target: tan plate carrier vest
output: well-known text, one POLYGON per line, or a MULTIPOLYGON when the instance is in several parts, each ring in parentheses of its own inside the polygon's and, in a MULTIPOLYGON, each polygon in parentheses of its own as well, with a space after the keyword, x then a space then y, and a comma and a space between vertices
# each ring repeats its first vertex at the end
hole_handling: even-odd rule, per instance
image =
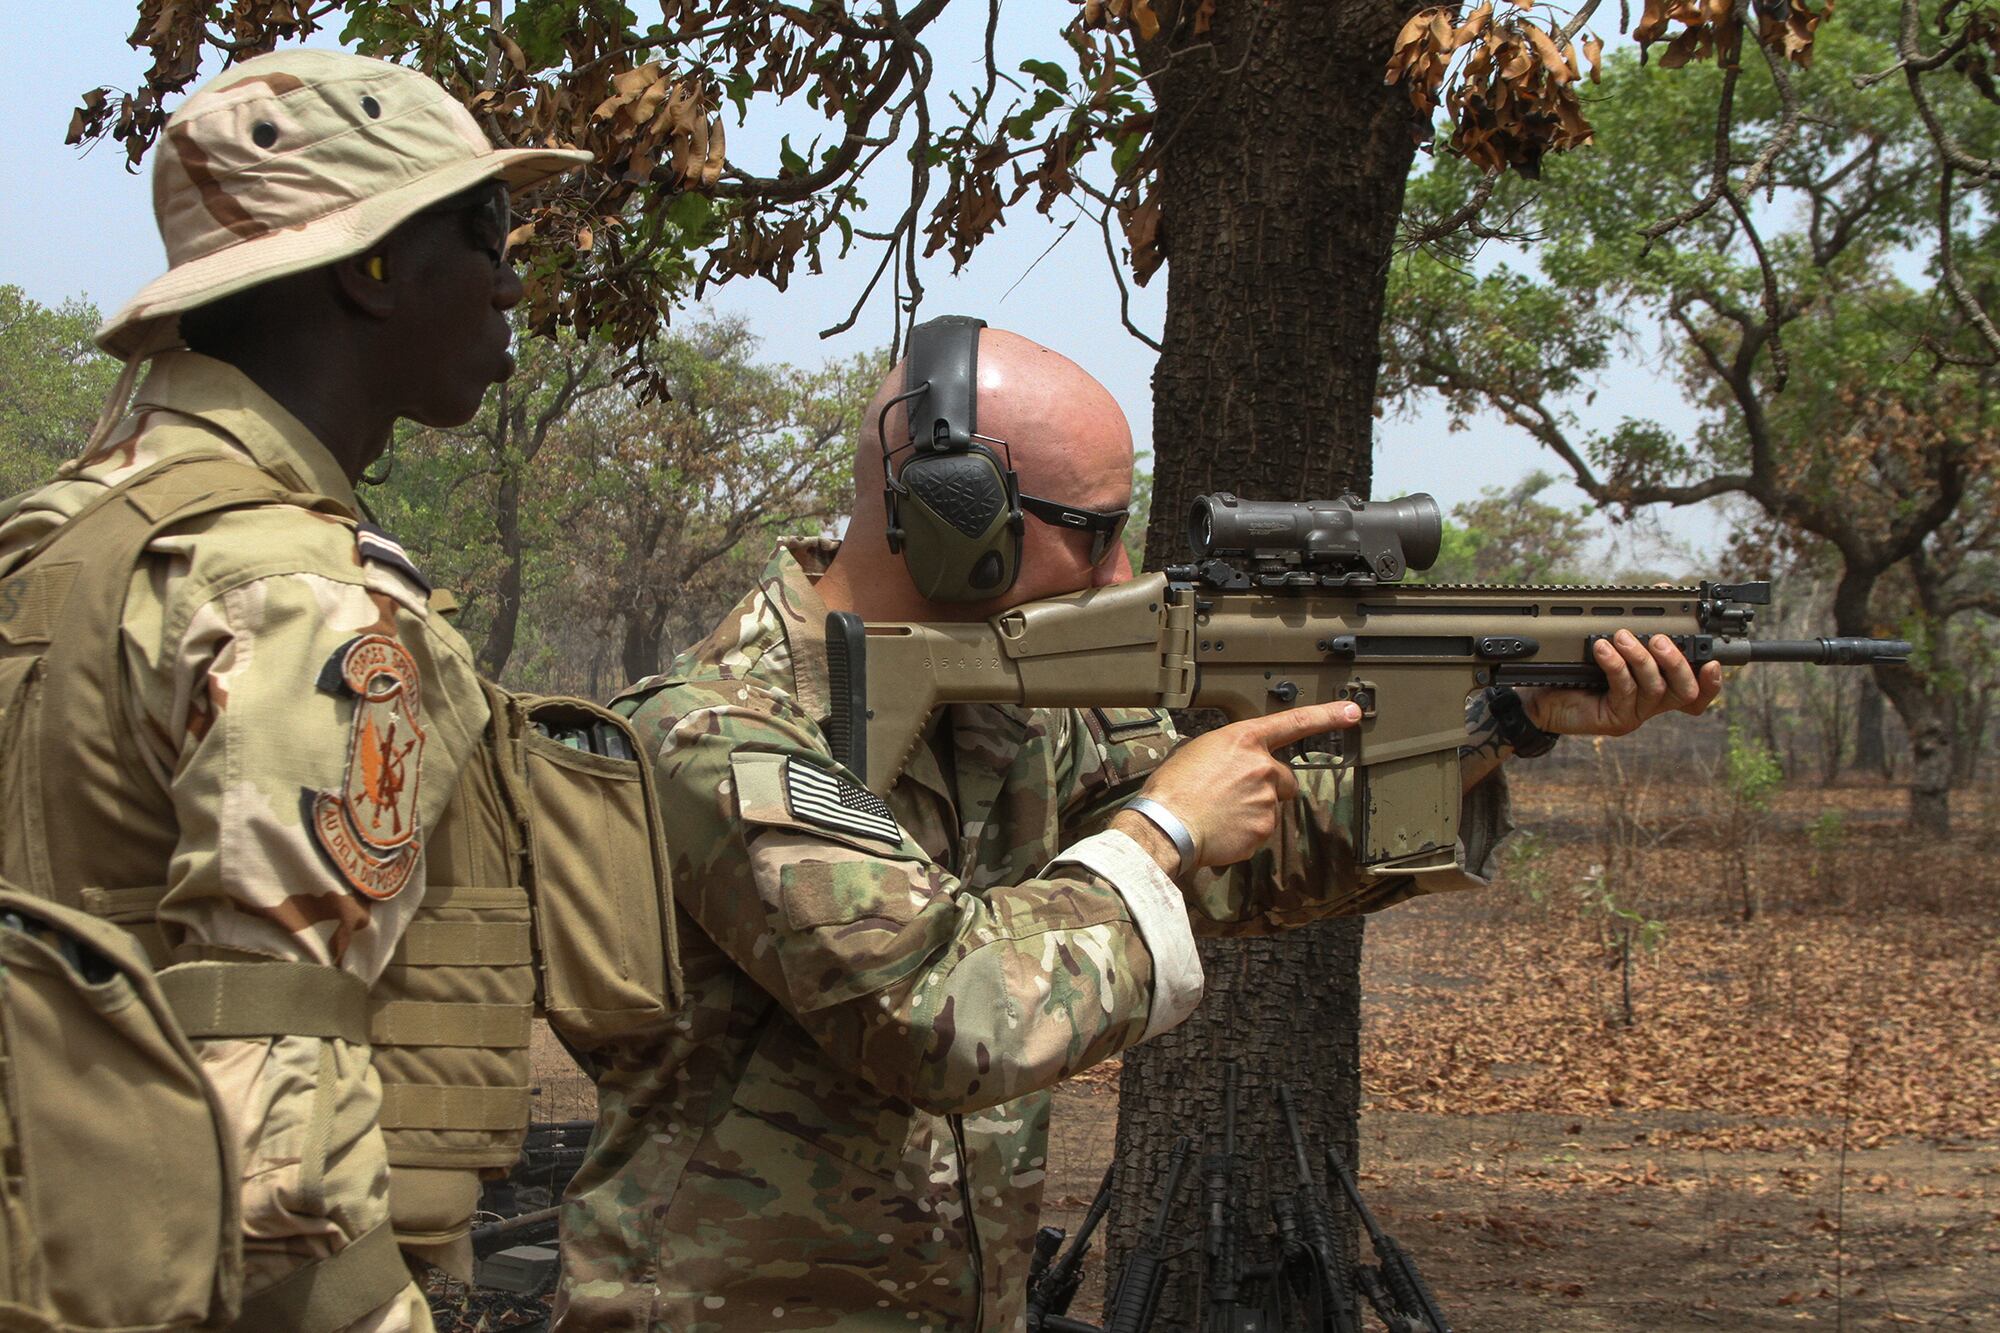
POLYGON ((409 1279, 396 1243, 469 1277, 469 1227, 482 1179, 513 1167, 531 1114, 531 1021, 538 1010, 572 1052, 665 1026, 682 998, 668 876, 649 764, 573 750, 542 732, 611 727, 639 752, 625 721, 585 701, 517 696, 485 684, 493 716, 426 848, 426 896, 373 990, 345 971, 295 962, 211 961, 172 965, 155 915, 178 832, 167 797, 141 765, 126 710, 119 628, 133 571, 158 534, 228 508, 278 503, 333 512, 329 501, 289 491, 263 470, 212 454, 180 453, 111 489, 42 541, 0 583, 0 1323, 0 1328, 75 1330, 211 1328, 337 1330, 393 1297, 409 1279), (370 1045, 384 1092, 381 1118, 391 1166, 391 1222, 246 1301, 240 1295, 239 1163, 190 1040, 273 1035, 314 1035, 370 1045))

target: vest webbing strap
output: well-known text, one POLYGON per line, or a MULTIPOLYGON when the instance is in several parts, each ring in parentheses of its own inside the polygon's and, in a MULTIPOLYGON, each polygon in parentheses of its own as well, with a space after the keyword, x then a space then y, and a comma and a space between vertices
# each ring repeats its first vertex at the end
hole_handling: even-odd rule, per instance
POLYGON ((532 1010, 530 1005, 408 1001, 392 1001, 378 1006, 369 1020, 370 1041, 378 1045, 472 1047, 504 1049, 526 1047, 530 1041, 532 1010))
POLYGON ((329 1333, 349 1326, 391 1300, 413 1282, 400 1256, 390 1225, 384 1221, 335 1254, 298 1268, 270 1287, 245 1297, 234 1329, 246 1333, 256 1330, 291 1330, 297 1333, 329 1333))
POLYGON ((507 1130, 528 1122, 532 1089, 525 1087, 469 1087, 427 1084, 397 1083, 384 1085, 380 1122, 383 1129, 507 1130))
POLYGON ((91 886, 81 890, 81 905, 85 911, 99 918, 122 924, 132 921, 150 922, 156 919, 158 905, 165 892, 164 888, 155 886, 133 888, 111 889, 91 886))
POLYGON ((249 963, 191 962, 170 967, 157 974, 161 988, 183 1031, 191 1038, 299 1036, 339 1039, 359 1045, 368 1039, 367 986, 358 976, 325 965, 280 961, 249 963))
POLYGON ((431 921, 420 916, 407 926, 395 959, 398 964, 457 967, 525 964, 532 961, 530 925, 526 922, 431 921))

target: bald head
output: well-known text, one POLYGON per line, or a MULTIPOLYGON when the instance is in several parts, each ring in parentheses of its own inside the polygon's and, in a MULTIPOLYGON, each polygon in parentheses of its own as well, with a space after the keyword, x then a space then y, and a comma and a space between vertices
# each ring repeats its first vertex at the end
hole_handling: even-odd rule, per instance
MULTIPOLYGON (((1117 508, 1129 500, 1133 444, 1126 416, 1103 385, 1067 357, 1014 333, 990 328, 980 331, 976 428, 979 435, 1005 442, 1002 458, 1010 455, 1023 491, 1088 508, 1117 508)), ((878 390, 865 417, 854 473, 856 488, 855 527, 864 531, 863 509, 879 520, 882 514, 883 473, 881 440, 877 432, 885 402, 904 391, 906 362, 899 362, 878 390)), ((907 416, 901 403, 889 410, 886 426, 891 449, 901 447, 908 438, 907 416)))
MULTIPOLYGON (((1017 334, 991 328, 980 330, 975 429, 1016 469, 1021 492, 1082 509, 1121 510, 1129 504, 1132 481, 1132 436, 1126 416, 1105 387, 1072 360, 1017 334)), ((908 428, 904 404, 883 408, 905 388, 906 363, 898 363, 872 399, 864 420, 854 468, 855 497, 847 539, 833 572, 850 576, 824 586, 825 593, 870 598, 862 579, 879 579, 915 595, 901 557, 887 551, 882 430, 892 450, 907 444, 908 428)), ((1020 572, 1013 589, 993 602, 946 607, 926 603, 913 614, 898 610, 881 618, 958 618, 988 615, 1006 605, 1079 590, 1130 573, 1122 556, 1095 569, 1089 564, 1089 535, 1054 528, 1030 516, 1025 525, 1020 572)), ((898 455, 891 466, 899 468, 908 455, 898 455)))

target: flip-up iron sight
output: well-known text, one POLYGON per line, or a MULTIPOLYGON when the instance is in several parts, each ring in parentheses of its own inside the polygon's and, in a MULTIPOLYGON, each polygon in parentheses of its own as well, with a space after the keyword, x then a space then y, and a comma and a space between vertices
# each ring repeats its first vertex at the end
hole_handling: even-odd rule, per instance
POLYGON ((1169 574, 1220 588, 1299 586, 1362 587, 1401 580, 1408 571, 1428 569, 1438 557, 1442 539, 1442 515, 1434 499, 1423 492, 1392 500, 1367 501, 1349 492, 1333 500, 1295 501, 1248 501, 1226 492, 1196 497, 1189 516, 1188 539, 1198 564, 1169 574))

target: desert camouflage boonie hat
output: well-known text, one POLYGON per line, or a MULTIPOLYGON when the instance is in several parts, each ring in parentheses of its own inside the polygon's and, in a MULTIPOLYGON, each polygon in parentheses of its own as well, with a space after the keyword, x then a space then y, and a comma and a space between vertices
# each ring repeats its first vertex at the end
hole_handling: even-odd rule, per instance
POLYGON ((171 116, 157 150, 153 174, 154 209, 170 267, 100 327, 95 341, 105 350, 127 361, 173 343, 178 313, 247 288, 362 253, 416 212, 490 178, 517 190, 591 161, 587 152, 555 149, 494 149, 469 112, 427 76, 386 62, 341 52, 294 49, 245 60, 202 86, 171 116))

